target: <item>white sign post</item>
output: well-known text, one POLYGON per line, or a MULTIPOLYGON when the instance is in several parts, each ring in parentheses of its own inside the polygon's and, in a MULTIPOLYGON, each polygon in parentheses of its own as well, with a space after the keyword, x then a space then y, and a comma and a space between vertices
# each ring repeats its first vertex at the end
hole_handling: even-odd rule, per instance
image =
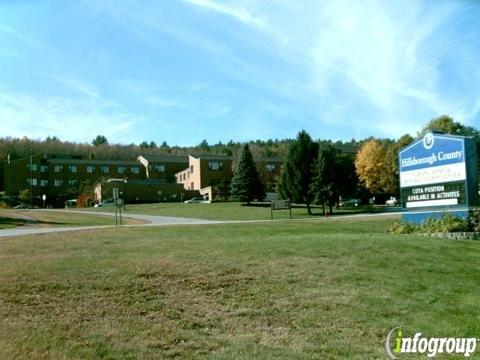
POLYGON ((42 197, 43 204, 43 208, 45 208, 46 196, 46 194, 43 194, 42 197))

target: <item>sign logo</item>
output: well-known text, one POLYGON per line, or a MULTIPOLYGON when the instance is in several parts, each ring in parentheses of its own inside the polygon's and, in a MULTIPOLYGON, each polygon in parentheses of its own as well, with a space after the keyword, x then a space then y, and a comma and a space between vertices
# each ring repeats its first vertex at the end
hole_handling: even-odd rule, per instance
POLYGON ((423 144, 425 148, 426 149, 430 149, 433 147, 435 138, 434 139, 434 135, 431 133, 426 133, 423 139, 423 144))
POLYGON ((446 338, 432 337, 430 338, 422 337, 422 333, 418 332, 412 337, 404 337, 403 331, 400 327, 396 327, 389 331, 385 341, 385 349, 387 354, 390 359, 398 359, 400 354, 410 354, 414 353, 421 354, 425 354, 429 359, 442 353, 449 354, 463 355, 463 357, 470 357, 475 351, 477 344, 480 340, 476 338, 446 338))

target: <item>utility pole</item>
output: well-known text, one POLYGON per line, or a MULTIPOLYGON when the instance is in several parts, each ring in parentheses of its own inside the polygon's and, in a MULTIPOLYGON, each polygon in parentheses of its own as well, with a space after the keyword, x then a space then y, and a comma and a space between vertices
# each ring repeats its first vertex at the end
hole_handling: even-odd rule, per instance
POLYGON ((9 148, 9 152, 7 157, 9 170, 9 187, 8 191, 9 199, 9 208, 11 208, 11 153, 9 148))
POLYGON ((31 147, 30 154, 30 206, 33 210, 33 150, 31 147))

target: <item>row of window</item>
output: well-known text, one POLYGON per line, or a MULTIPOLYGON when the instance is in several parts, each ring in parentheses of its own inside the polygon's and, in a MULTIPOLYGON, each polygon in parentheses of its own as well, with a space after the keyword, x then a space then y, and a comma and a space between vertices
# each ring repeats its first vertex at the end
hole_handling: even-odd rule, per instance
MULTIPOLYGON (((39 168, 41 173, 45 173, 48 169, 48 165, 42 165, 38 166, 37 164, 27 164, 27 171, 38 171, 39 168)), ((117 174, 123 174, 127 173, 128 167, 126 166, 117 166, 117 174)), ((67 165, 67 168, 70 173, 78 173, 78 165, 67 165)), ((96 169, 96 165, 86 165, 86 173, 94 173, 96 169)), ((110 172, 110 166, 100 165, 100 172, 107 174, 110 172)), ((133 174, 140 174, 140 166, 132 166, 129 171, 133 174)), ((63 172, 64 165, 54 165, 54 172, 57 173, 63 172)))
MULTIPOLYGON (((30 179, 31 178, 27 179, 27 185, 30 186, 34 186, 47 187, 48 185, 48 180, 44 179, 39 179, 39 180, 35 178, 30 179)), ((55 187, 59 187, 64 186, 64 181, 60 179, 55 179, 54 181, 54 185, 55 187)), ((78 185, 78 180, 74 179, 69 179, 67 182, 68 186, 74 186, 78 185)))

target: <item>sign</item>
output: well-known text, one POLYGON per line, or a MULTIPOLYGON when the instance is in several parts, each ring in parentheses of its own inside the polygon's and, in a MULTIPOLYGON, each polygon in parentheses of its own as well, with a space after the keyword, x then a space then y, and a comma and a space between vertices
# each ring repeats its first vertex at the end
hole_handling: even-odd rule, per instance
POLYGON ((271 203, 271 220, 273 220, 273 211, 276 210, 289 210, 289 215, 290 219, 292 219, 291 204, 290 200, 272 200, 271 203))
MULTIPOLYGON (((424 211, 426 216, 416 216, 421 222, 428 216, 432 216, 432 210, 457 210, 468 211, 468 207, 475 204, 477 195, 476 182, 477 163, 476 156, 476 144, 472 138, 428 132, 421 138, 404 148, 399 153, 400 185, 402 207, 407 210, 424 211)), ((404 219, 413 219, 412 216, 406 215, 404 219)), ((412 222, 420 222, 416 220, 412 222)))
POLYGON ((290 201, 288 200, 274 200, 270 203, 272 203, 272 206, 273 210, 277 210, 288 209, 290 208, 290 201))

